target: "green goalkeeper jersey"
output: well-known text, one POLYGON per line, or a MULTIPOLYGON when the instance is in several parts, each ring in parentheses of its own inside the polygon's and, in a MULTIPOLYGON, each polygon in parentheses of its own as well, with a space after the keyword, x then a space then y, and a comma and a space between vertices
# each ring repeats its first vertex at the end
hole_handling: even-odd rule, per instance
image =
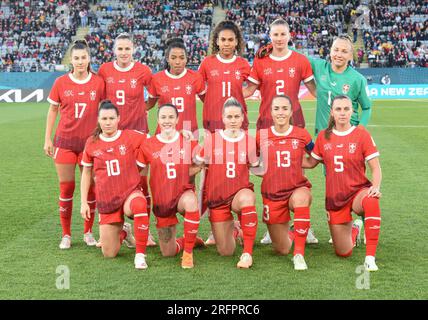
POLYGON ((327 128, 331 107, 331 101, 335 96, 344 94, 351 98, 353 107, 353 112, 351 120, 352 125, 356 125, 361 124, 367 127, 371 114, 371 102, 367 94, 367 81, 358 71, 348 66, 346 70, 342 73, 337 73, 332 70, 331 63, 323 59, 316 59, 308 57, 311 63, 316 83, 317 101, 315 125, 315 136, 322 130, 327 128), (359 106, 361 106, 362 111, 359 117, 359 106))

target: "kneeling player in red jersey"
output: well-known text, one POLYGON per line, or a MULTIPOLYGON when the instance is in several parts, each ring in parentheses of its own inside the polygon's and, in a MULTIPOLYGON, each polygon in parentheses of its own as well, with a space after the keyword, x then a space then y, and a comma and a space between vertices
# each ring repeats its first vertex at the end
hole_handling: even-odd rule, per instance
POLYGON ((381 170, 379 160, 379 153, 373 139, 368 131, 363 126, 353 127, 350 121, 353 111, 351 99, 343 94, 334 98, 332 102, 332 109, 328 127, 319 134, 310 158, 304 162, 304 167, 313 168, 320 162, 324 163, 326 170, 326 208, 328 212, 329 225, 333 241, 333 245, 338 256, 347 257, 352 254, 353 247, 357 244, 362 223, 352 224, 351 212, 364 217, 366 247, 365 270, 370 271, 378 271, 375 260, 375 256, 380 232, 381 214, 379 205, 381 177, 381 170), (365 164, 366 160, 372 172, 372 183, 367 179, 365 172, 366 168, 365 164))
POLYGON ((217 249, 220 255, 229 256, 233 254, 236 246, 234 232, 234 224, 231 210, 238 214, 243 234, 243 252, 237 265, 238 268, 250 268, 253 262, 252 255, 254 242, 256 234, 258 221, 255 204, 255 195, 253 189, 253 185, 249 180, 249 167, 257 167, 259 163, 256 153, 255 139, 247 134, 247 132, 241 129, 244 119, 244 112, 242 106, 235 98, 231 97, 225 103, 222 111, 223 116, 224 130, 218 130, 214 134, 206 136, 203 147, 194 158, 197 164, 203 164, 208 167, 205 185, 209 210, 209 217, 217 249))
POLYGON ((157 222, 156 226, 158 231, 160 248, 163 256, 175 256, 183 249, 181 268, 193 268, 193 246, 198 245, 204 245, 203 240, 197 237, 200 218, 197 198, 194 191, 194 186, 189 179, 194 166, 192 162, 192 152, 198 141, 185 139, 176 129, 179 120, 177 108, 171 104, 164 104, 158 108, 158 126, 161 132, 147 140, 138 155, 138 165, 142 167, 150 166, 150 187, 153 199, 153 211, 157 222), (184 237, 176 239, 177 212, 184 214, 184 237))
POLYGON ((292 125, 292 102, 288 96, 280 95, 273 98, 271 105, 271 114, 274 125, 269 128, 257 130, 257 148, 262 160, 264 169, 262 173, 263 179, 261 186, 264 207, 263 220, 267 225, 274 249, 278 254, 287 255, 292 247, 293 238, 295 242, 293 263, 295 270, 306 270, 307 266, 304 258, 306 238, 310 227, 310 206, 312 198, 310 189, 311 185, 305 176, 302 167, 302 160, 305 152, 309 153, 313 147, 312 138, 306 129, 292 125), (294 232, 289 232, 290 211, 294 211, 294 232))
POLYGON ((91 219, 93 214, 89 208, 88 201, 88 192, 92 174, 94 174, 96 182, 95 189, 98 209, 100 216, 100 240, 104 257, 111 258, 116 256, 123 241, 134 241, 129 224, 124 224, 124 214, 134 219, 134 226, 136 253, 134 262, 137 269, 147 269, 145 253, 149 229, 149 219, 146 200, 140 188, 140 175, 136 160, 136 154, 142 143, 146 142, 147 136, 143 133, 132 130, 118 130, 118 124, 120 120, 118 109, 109 100, 105 100, 100 105, 98 113, 98 126, 93 136, 88 139, 86 143, 82 161, 83 169, 81 185, 81 214, 85 221, 91 219))

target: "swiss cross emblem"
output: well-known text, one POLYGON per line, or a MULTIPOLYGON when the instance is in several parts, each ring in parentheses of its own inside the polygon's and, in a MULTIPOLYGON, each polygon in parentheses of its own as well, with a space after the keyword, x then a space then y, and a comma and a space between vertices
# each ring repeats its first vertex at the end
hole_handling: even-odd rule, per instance
POLYGON ((292 139, 292 147, 293 149, 297 149, 298 147, 299 141, 296 139, 292 139))
POLYGON ((342 92, 343 94, 347 94, 348 93, 350 89, 350 85, 348 84, 344 84, 342 88, 342 92))
POLYGON ((95 90, 91 90, 90 93, 90 99, 91 101, 95 101, 96 97, 96 91, 95 90))
POLYGON ((349 153, 355 153, 357 145, 356 143, 349 143, 349 153))
POLYGON ((240 162, 245 162, 246 160, 246 152, 242 151, 244 152, 242 152, 239 154, 240 158, 240 162))
POLYGON ((180 159, 184 159, 185 155, 185 150, 184 149, 180 149, 179 154, 180 159))
POLYGON ((265 74, 263 75, 268 75, 272 74, 272 69, 270 68, 266 68, 268 69, 264 69, 263 73, 265 74))
POLYGON ((122 144, 122 145, 119 146, 119 150, 121 155, 125 155, 126 153, 126 146, 122 144))
POLYGON ((235 76, 237 80, 239 80, 241 76, 241 72, 238 70, 235 72, 235 76))
POLYGON ((164 86, 162 87, 161 88, 161 92, 164 93, 169 92, 169 87, 168 86, 164 86))
POLYGON ((131 79, 130 84, 131 84, 131 88, 134 89, 136 88, 137 84, 137 79, 131 79))
POLYGON ((185 86, 186 94, 190 95, 191 93, 192 95, 192 86, 189 84, 185 86))
POLYGON ((293 67, 289 68, 289 76, 292 78, 294 78, 296 71, 297 70, 293 67))

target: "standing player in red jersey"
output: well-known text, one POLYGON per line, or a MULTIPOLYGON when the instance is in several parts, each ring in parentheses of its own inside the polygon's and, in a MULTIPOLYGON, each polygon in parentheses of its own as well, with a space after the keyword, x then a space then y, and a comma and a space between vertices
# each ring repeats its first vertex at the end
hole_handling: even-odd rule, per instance
MULTIPOLYGON (((134 45, 133 40, 131 35, 127 33, 121 33, 116 38, 114 44, 114 52, 116 61, 104 63, 99 69, 98 74, 103 78, 106 85, 106 98, 113 102, 116 107, 120 110, 121 118, 119 125, 119 129, 128 129, 137 130, 145 133, 149 132, 147 120, 147 115, 144 97, 144 88, 147 88, 151 80, 152 73, 149 67, 139 62, 133 61, 134 45)), ((150 212, 150 195, 148 191, 147 177, 142 173, 141 183, 147 202, 150 212)), ((148 246, 152 246, 156 245, 151 235, 149 234, 148 246)))
POLYGON ((153 211, 156 218, 160 247, 163 256, 176 256, 183 248, 183 255, 181 264, 182 268, 193 268, 193 246, 203 244, 203 239, 197 238, 200 216, 197 198, 194 191, 194 185, 189 181, 192 168, 192 152, 198 141, 185 139, 176 129, 179 115, 177 108, 171 104, 164 104, 158 108, 158 125, 161 132, 147 140, 140 150, 138 157, 138 165, 144 168, 150 165, 150 186, 153 198, 153 211), (184 237, 176 239, 177 212, 184 214, 184 237))
POLYGON ((217 249, 220 255, 229 256, 233 254, 236 246, 234 232, 234 225, 232 211, 238 214, 243 234, 243 252, 237 265, 238 268, 250 268, 253 262, 252 255, 254 242, 256 235, 258 221, 255 204, 255 195, 253 191, 253 185, 249 180, 249 167, 257 167, 259 163, 256 153, 256 146, 255 139, 248 135, 246 131, 241 128, 244 121, 244 111, 238 100, 232 97, 225 102, 223 109, 223 121, 225 130, 218 130, 215 134, 207 136, 204 141, 204 147, 199 151, 194 160, 198 164, 208 166, 206 185, 207 200, 209 209, 209 217, 217 249))
POLYGON ((291 98, 293 109, 293 122, 295 126, 305 128, 305 123, 300 103, 298 97, 301 80, 315 97, 316 95, 316 89, 311 65, 308 59, 303 55, 293 51, 288 48, 288 43, 290 40, 290 32, 288 23, 282 19, 276 19, 270 26, 270 38, 273 45, 264 47, 268 49, 258 53, 252 67, 249 78, 249 86, 244 89, 244 97, 249 97, 259 88, 261 95, 261 101, 257 125, 257 129, 262 129, 269 128, 273 125, 270 109, 273 97, 277 95, 286 95, 291 98))
MULTIPOLYGON (((196 114, 196 94, 201 95, 205 95, 205 84, 200 74, 192 70, 186 69, 187 59, 187 55, 183 40, 178 38, 173 38, 167 42, 167 48, 165 52, 166 62, 165 70, 159 72, 153 75, 151 83, 148 90, 150 99, 147 104, 147 109, 152 108, 158 101, 158 105, 168 104, 172 104, 176 106, 179 113, 179 122, 177 125, 177 130, 185 130, 193 132, 195 139, 199 138, 198 130, 198 126, 196 114)), ((157 128, 157 134, 161 130, 157 128)))
POLYGON ((363 221, 356 219, 353 227, 351 211, 364 218, 366 245, 366 256, 364 266, 367 271, 378 271, 375 260, 375 256, 380 232, 381 214, 379 205, 381 178, 381 170, 379 160, 379 153, 373 139, 368 131, 362 126, 355 127, 350 122, 353 111, 352 100, 345 95, 338 95, 332 101, 330 118, 328 128, 320 132, 311 155, 304 167, 313 168, 320 162, 324 163, 326 170, 326 207, 331 235, 333 240, 333 245, 338 256, 347 257, 351 255, 353 248, 359 241, 359 236, 363 221), (366 161, 369 165, 372 175, 372 182, 369 181, 366 175, 366 161))
MULTIPOLYGON (((73 196, 75 188, 75 168, 80 162, 86 139, 90 136, 96 126, 98 105, 105 95, 105 88, 103 80, 90 71, 90 50, 85 40, 76 40, 71 47, 71 55, 72 71, 56 79, 48 98, 50 105, 47 117, 44 150, 46 154, 54 159, 55 165, 59 180, 60 188, 59 204, 60 218, 62 229, 62 238, 59 249, 69 249, 71 245, 71 221, 73 202, 73 196), (59 111, 60 117, 53 143, 51 137, 59 111)), ((89 247, 97 244, 93 236, 92 229, 94 218, 92 213, 91 219, 84 222, 84 240, 89 247)), ((95 212, 95 195, 92 185, 89 190, 88 201, 92 211, 95 212)))
POLYGON ((245 59, 241 57, 245 48, 244 42, 240 28, 233 21, 222 21, 216 27, 213 32, 211 43, 212 55, 205 58, 198 69, 207 85, 207 90, 205 96, 200 98, 204 101, 203 110, 203 127, 210 132, 213 133, 217 130, 223 129, 222 114, 222 107, 227 99, 232 96, 236 98, 243 107, 244 117, 243 129, 247 131, 248 125, 247 108, 244 97, 242 92, 243 84, 247 79, 250 72, 250 65, 245 59))
POLYGON ((82 162, 83 167, 81 186, 81 214, 85 221, 92 219, 93 213, 89 208, 88 199, 88 194, 93 174, 96 180, 95 190, 98 203, 98 209, 100 217, 100 240, 104 257, 111 258, 116 257, 123 240, 134 241, 130 227, 124 224, 124 214, 134 220, 134 228, 136 248, 136 254, 134 262, 137 269, 147 269, 145 253, 149 229, 149 217, 147 211, 147 205, 145 197, 140 188, 140 178, 139 169, 136 162, 137 151, 147 139, 146 134, 133 130, 117 130, 120 119, 118 109, 108 99, 100 103, 98 114, 98 126, 93 136, 88 138, 83 155, 82 162))
POLYGON ((292 102, 288 96, 275 96, 272 101, 271 113, 274 125, 268 129, 260 129, 257 133, 257 148, 262 160, 264 169, 261 190, 264 205, 263 220, 267 225, 272 241, 274 250, 281 255, 287 255, 291 249, 293 238, 295 242, 293 262, 295 270, 307 270, 307 265, 304 258, 306 239, 310 225, 311 184, 303 174, 302 163, 304 154, 312 151, 314 145, 311 137, 307 130, 291 124, 292 110, 292 102), (294 233, 289 233, 290 210, 294 212, 294 233))

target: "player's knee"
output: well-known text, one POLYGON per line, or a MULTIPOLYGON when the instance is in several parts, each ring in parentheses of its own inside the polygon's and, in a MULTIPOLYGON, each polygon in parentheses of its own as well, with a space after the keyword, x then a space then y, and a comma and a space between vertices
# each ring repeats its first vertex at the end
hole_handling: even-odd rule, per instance
POLYGON ((338 257, 347 258, 351 256, 353 251, 353 249, 347 250, 345 250, 335 249, 335 253, 338 257))
POLYGON ((217 246, 217 250, 220 256, 232 256, 234 254, 235 248, 234 246, 218 245, 217 246))
POLYGON ((253 192, 249 191, 245 192, 244 192, 241 194, 240 201, 242 207, 247 206, 253 206, 255 203, 255 195, 253 192))
POLYGON ((161 255, 164 257, 172 257, 176 255, 177 254, 175 249, 171 250, 173 249, 161 249, 161 255))
POLYGON ((102 251, 104 258, 115 258, 117 255, 119 251, 119 249, 118 248, 108 247, 103 246, 102 249, 102 251))

